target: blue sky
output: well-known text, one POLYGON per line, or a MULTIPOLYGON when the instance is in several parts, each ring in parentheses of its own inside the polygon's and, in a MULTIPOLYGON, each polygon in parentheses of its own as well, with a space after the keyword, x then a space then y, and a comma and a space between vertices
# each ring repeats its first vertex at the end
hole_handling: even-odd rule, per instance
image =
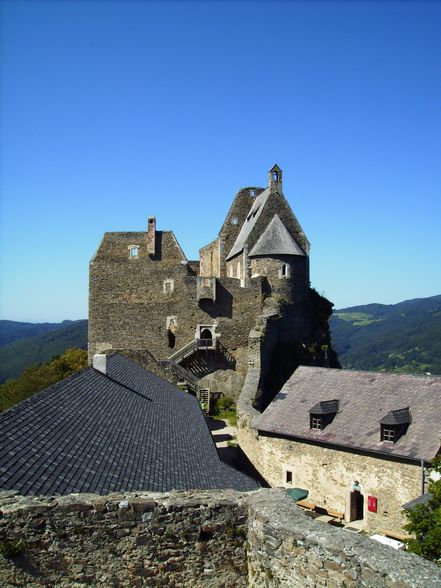
POLYGON ((441 2, 235 2, 38 2, 1 2, 1 318, 44 322, 87 317, 88 263, 105 231, 145 230, 148 215, 156 215, 159 229, 173 229, 188 258, 197 258, 199 248, 215 238, 237 189, 251 185, 266 185, 268 170, 276 161, 284 171, 284 192, 311 242, 311 283, 339 308, 373 302, 389 303, 441 293, 441 34, 441 2))

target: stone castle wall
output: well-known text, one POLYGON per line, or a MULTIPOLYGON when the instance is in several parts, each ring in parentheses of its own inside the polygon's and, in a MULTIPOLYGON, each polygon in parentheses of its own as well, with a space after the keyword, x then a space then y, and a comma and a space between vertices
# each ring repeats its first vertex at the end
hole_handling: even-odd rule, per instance
POLYGON ((249 330, 262 306, 262 294, 261 279, 256 279, 248 288, 241 288, 238 279, 225 279, 216 283, 216 300, 197 300, 197 277, 185 261, 178 247, 174 246, 172 233, 158 233, 157 259, 150 259, 142 245, 142 233, 121 233, 108 236, 91 264, 90 273, 89 351, 90 359, 95 352, 110 349, 147 351, 154 360, 165 359, 175 351, 195 339, 198 325, 216 325, 216 333, 220 334, 219 342, 231 354, 238 357, 238 371, 244 374, 246 369, 240 350, 247 347, 249 330), (129 258, 128 247, 132 242, 141 244, 137 260, 129 258), (174 347, 170 347, 169 328, 173 320, 174 347))
POLYGON ((282 490, 260 490, 249 495, 231 491, 114 494, 109 496, 79 495, 52 498, 20 497, 8 492, 0 493, 0 575, 3 587, 28 586, 35 588, 46 586, 95 586, 129 588, 160 586, 217 588, 323 586, 370 587, 432 588, 441 584, 441 571, 437 566, 410 554, 399 552, 370 540, 309 519, 282 490))

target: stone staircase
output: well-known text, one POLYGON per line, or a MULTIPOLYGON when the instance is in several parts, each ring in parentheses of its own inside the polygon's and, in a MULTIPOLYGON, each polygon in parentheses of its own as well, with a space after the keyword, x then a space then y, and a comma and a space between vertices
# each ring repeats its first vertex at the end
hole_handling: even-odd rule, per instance
POLYGON ((203 349, 207 347, 205 339, 195 339, 182 347, 164 360, 160 360, 159 364, 167 370, 171 372, 195 394, 203 409, 205 416, 209 414, 211 397, 210 388, 201 384, 201 380, 189 370, 183 367, 180 363, 202 348, 203 349))

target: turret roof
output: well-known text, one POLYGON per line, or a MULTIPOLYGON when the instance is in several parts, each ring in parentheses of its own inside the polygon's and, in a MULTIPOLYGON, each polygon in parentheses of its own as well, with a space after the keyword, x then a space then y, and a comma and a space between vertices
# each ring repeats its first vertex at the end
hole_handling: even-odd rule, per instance
POLYGON ((252 230, 261 214, 263 209, 270 194, 270 189, 267 188, 255 198, 255 200, 252 206, 232 248, 226 258, 227 260, 233 257, 242 251, 247 242, 252 230))
POLYGON ((276 213, 268 226, 249 253, 250 257, 256 256, 273 255, 297 255, 304 256, 305 254, 301 248, 291 235, 278 215, 276 213))

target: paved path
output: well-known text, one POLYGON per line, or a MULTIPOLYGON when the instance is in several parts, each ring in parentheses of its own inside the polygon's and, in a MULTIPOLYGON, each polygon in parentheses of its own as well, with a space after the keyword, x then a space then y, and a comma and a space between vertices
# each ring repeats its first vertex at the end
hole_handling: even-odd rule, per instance
POLYGON ((230 425, 228 421, 214 419, 209 417, 207 421, 220 456, 222 460, 230 465, 235 466, 236 464, 237 448, 235 447, 228 446, 228 441, 236 441, 237 427, 230 425))

